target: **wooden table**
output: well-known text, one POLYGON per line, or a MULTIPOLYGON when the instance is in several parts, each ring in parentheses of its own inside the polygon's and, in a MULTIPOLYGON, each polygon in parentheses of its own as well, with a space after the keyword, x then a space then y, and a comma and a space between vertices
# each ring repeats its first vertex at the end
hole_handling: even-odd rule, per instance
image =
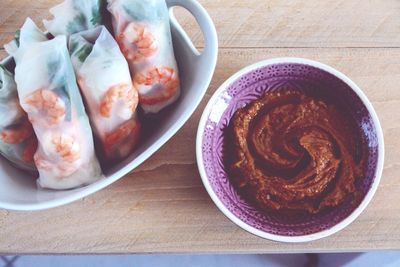
MULTIPOLYGON (((209 89, 199 108, 181 130, 153 156, 127 176, 98 193, 69 205, 41 212, 11 212, 0 209, 0 253, 125 253, 188 252, 280 252, 359 251, 383 249, 400 249, 400 27, 400 2, 396 0, 327 0, 321 1, 307 0, 272 0, 264 1, 200 0, 215 22, 219 36, 220 46, 217 68, 209 89), (344 230, 332 236, 318 241, 300 244, 277 243, 259 238, 244 231, 227 219, 215 206, 204 189, 197 169, 195 157, 195 136, 200 116, 209 98, 221 83, 240 68, 260 60, 279 56, 292 56, 310 58, 330 65, 344 72, 362 88, 374 105, 381 121, 385 137, 386 153, 385 166, 381 183, 373 201, 358 219, 344 230)), ((2 0, 0 4, 0 43, 4 43, 12 38, 14 32, 22 23, 26 16, 31 16, 37 23, 49 16, 47 9, 58 1, 2 0)), ((180 8, 177 12, 183 25, 198 47, 202 47, 202 38, 192 18, 180 8)), ((0 56, 5 56, 4 51, 0 49, 0 56)))

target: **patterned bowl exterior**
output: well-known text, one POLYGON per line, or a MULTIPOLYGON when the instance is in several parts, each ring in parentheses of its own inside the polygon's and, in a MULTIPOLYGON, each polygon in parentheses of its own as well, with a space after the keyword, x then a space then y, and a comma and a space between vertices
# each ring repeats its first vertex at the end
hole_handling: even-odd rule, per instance
POLYGON ((297 63, 281 63, 264 66, 251 71, 243 75, 230 84, 219 96, 212 107, 205 124, 201 146, 203 161, 203 166, 210 185, 217 197, 230 212, 244 223, 266 233, 289 237, 310 235, 331 228, 349 216, 356 208, 346 201, 339 206, 329 211, 311 215, 294 218, 286 218, 282 215, 272 215, 258 210, 252 205, 242 198, 231 184, 223 163, 223 155, 224 131, 235 111, 261 96, 264 92, 280 90, 284 90, 288 88, 302 90, 306 92, 321 93, 326 96, 334 99, 339 103, 354 117, 362 132, 368 145, 368 161, 365 172, 365 177, 357 185, 365 197, 375 178, 378 155, 378 139, 376 129, 372 119, 367 109, 359 97, 352 88, 340 79, 325 71, 309 65, 297 63))

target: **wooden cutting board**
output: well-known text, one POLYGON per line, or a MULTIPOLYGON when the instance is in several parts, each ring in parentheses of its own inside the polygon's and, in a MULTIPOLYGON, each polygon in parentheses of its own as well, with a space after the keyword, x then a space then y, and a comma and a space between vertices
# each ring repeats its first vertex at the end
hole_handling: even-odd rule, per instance
MULTIPOLYGON (((400 88, 400 2, 396 0, 326 0, 322 1, 304 0, 242 0, 200 0, 215 22, 220 42, 219 58, 215 74, 205 98, 193 116, 177 134, 152 157, 128 175, 100 192, 69 205, 49 210, 36 212, 11 212, 0 209, 0 253, 93 253, 234 252, 247 253, 280 252, 357 251, 384 249, 400 249, 400 88), (256 61, 279 56, 295 56, 317 60, 330 65, 345 73, 363 89, 375 107, 384 131, 386 151, 385 166, 380 186, 372 202, 358 219, 344 230, 328 238, 303 244, 287 244, 268 241, 249 234, 232 223, 216 208, 203 187, 197 168, 195 157, 195 136, 200 116, 209 98, 222 82, 239 69, 256 61)), ((48 8, 61 1, 1 0, 0 5, 0 45, 10 40, 28 15, 41 26, 41 19, 49 17, 48 8)), ((202 48, 202 37, 192 17, 180 8, 175 10, 179 20, 192 38, 197 47, 202 48)), ((5 56, 4 50, 0 49, 0 58, 5 56)))

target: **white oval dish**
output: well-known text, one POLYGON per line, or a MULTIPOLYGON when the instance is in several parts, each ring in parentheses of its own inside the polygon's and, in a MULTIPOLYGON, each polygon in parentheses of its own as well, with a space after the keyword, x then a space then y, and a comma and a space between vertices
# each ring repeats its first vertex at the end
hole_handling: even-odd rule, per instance
MULTIPOLYGON (((82 198, 102 189, 121 178, 148 158, 173 136, 184 124, 192 114, 202 99, 207 89, 213 75, 216 63, 218 50, 218 42, 215 27, 206 10, 195 0, 165 0, 170 10, 171 26, 175 55, 179 66, 182 90, 180 98, 168 112, 151 136, 143 141, 132 155, 106 173, 104 178, 90 185, 77 189, 61 191, 38 189, 34 177, 13 167, 4 158, 0 157, 0 208, 15 210, 40 210, 60 206, 82 198), (196 19, 204 36, 205 47, 202 54, 196 49, 187 35, 174 17, 173 6, 180 6, 188 10, 196 19)), ((1 63, 6 64, 12 59, 8 58, 1 63)))

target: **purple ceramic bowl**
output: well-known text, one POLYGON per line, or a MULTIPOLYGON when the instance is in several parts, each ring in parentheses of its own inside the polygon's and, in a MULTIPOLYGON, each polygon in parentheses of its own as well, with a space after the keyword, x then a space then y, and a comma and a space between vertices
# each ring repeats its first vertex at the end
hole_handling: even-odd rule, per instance
POLYGON ((286 242, 300 242, 313 240, 328 236, 342 229, 355 220, 366 207, 372 198, 378 186, 383 168, 384 154, 383 134, 378 118, 370 102, 360 88, 346 76, 333 68, 318 62, 299 58, 277 58, 260 62, 243 69, 231 77, 215 92, 205 109, 200 121, 197 136, 196 150, 198 167, 204 184, 209 194, 219 209, 231 220, 244 229, 258 236, 274 240, 286 242), (327 212, 287 219, 284 215, 275 215, 260 211, 240 196, 233 186, 228 176, 223 163, 223 153, 224 131, 235 111, 261 96, 265 92, 297 88, 304 91, 311 90, 325 90, 324 94, 344 103, 348 109, 349 115, 354 117, 368 145, 368 157, 364 179, 357 185, 363 196, 362 202, 356 207, 347 201, 327 212))

